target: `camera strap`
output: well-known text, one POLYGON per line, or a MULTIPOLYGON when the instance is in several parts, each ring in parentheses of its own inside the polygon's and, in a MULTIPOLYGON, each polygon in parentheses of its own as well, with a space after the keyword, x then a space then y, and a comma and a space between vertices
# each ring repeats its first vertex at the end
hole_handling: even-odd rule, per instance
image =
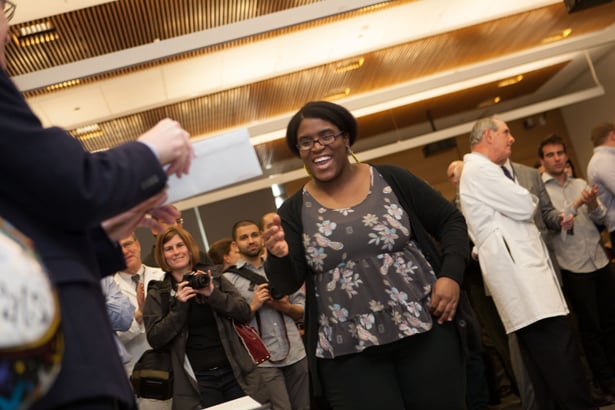
POLYGON ((252 283, 254 283, 258 285, 264 283, 268 283, 268 280, 263 276, 259 274, 244 266, 239 269, 234 265, 227 268, 225 271, 234 273, 248 280, 252 283))
MULTIPOLYGON (((268 283, 268 280, 263 276, 244 266, 239 269, 234 265, 227 268, 225 272, 231 272, 236 274, 240 276, 249 281, 258 285, 264 283, 268 283)), ((287 330, 285 317, 282 313, 278 311, 281 320, 288 349, 285 355, 280 359, 274 360, 270 358, 268 362, 275 363, 280 363, 286 360, 291 348, 287 330)), ((259 337, 260 335, 262 339, 262 326, 259 312, 257 311, 255 314, 256 322, 257 322, 259 337)))

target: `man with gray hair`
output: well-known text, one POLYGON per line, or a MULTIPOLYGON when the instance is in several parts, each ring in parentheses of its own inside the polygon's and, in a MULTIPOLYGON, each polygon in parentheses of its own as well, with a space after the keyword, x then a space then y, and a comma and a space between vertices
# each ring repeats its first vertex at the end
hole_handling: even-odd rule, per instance
MULTIPOLYGON (((588 386, 583 376, 579 350, 567 319, 568 309, 547 250, 534 221, 534 214, 539 202, 538 198, 516 182, 509 169, 504 166, 512 153, 511 148, 515 140, 506 123, 494 117, 479 120, 474 126, 469 137, 472 153, 464 155, 464 167, 460 182, 460 199, 471 237, 475 243, 485 284, 492 296, 507 333, 515 333, 524 361, 533 384, 538 407, 542 409, 563 408, 585 409, 596 408, 592 404, 588 386)), ((572 216, 560 221, 564 229, 572 228, 572 216)))

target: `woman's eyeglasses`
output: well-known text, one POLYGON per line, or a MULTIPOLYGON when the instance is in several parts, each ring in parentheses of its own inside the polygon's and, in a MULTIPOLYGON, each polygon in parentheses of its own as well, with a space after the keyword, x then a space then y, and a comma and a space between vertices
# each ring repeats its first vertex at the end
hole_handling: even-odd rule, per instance
POLYGON ((297 144, 297 148, 302 151, 308 151, 312 149, 316 141, 323 146, 329 145, 334 142, 335 139, 345 133, 341 131, 336 134, 327 134, 314 137, 303 137, 299 139, 297 144))

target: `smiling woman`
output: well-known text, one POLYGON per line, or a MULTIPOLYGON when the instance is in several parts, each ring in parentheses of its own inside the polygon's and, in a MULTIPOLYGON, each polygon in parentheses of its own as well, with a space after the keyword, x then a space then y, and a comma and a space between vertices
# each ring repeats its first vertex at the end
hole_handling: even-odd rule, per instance
POLYGON ((199 249, 191 234, 179 226, 170 226, 156 237, 155 258, 166 273, 163 281, 152 281, 148 290, 143 316, 148 341, 154 349, 169 349, 174 373, 173 392, 173 409, 182 409, 211 406, 247 395, 262 403, 269 400, 269 391, 258 374, 254 363, 243 346, 233 327, 233 322, 246 323, 251 319, 251 308, 230 282, 221 276, 218 270, 211 271, 199 263, 199 249), (184 366, 187 360, 193 372, 187 372, 184 366), (225 353, 234 352, 233 356, 225 353))
POLYGON ((334 409, 373 409, 434 408, 459 409, 464 407, 464 370, 459 336, 453 323, 459 298, 468 242, 465 222, 456 208, 420 179, 403 169, 391 166, 375 166, 350 162, 351 147, 357 136, 357 123, 352 114, 342 106, 325 101, 309 102, 293 116, 287 127, 287 146, 302 160, 313 179, 281 206, 272 226, 262 234, 268 250, 266 272, 273 286, 285 294, 295 292, 305 281, 307 290, 306 313, 307 352, 315 395, 325 397, 334 409), (430 237, 438 238, 442 246, 442 255, 436 249, 430 237))

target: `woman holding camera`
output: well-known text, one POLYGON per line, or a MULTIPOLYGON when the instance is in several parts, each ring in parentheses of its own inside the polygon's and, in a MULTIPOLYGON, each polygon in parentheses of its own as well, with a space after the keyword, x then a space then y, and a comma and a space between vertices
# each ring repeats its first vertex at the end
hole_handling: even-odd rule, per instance
POLYGON ((179 227, 172 226, 156 237, 155 259, 166 273, 163 281, 152 281, 149 287, 143 315, 148 341, 153 349, 170 349, 174 376, 173 391, 173 409, 199 409, 248 395, 263 404, 269 400, 268 389, 255 371, 256 367, 235 333, 232 322, 245 323, 251 319, 250 306, 231 284, 217 272, 209 271, 205 265, 199 265, 199 248, 190 233, 179 227))

